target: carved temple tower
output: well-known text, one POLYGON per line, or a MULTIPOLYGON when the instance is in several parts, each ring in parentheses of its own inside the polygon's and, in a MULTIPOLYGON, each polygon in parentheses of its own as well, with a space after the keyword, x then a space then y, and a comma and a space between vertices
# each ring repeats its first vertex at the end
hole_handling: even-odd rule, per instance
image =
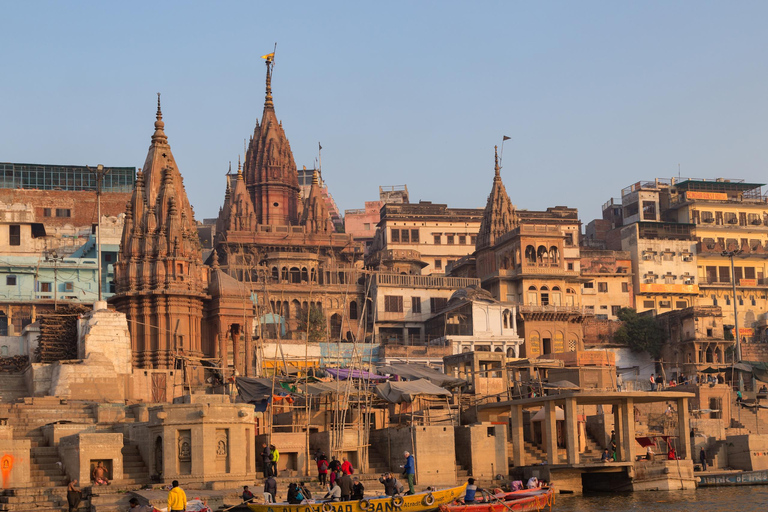
POLYGON ((271 85, 273 57, 267 58, 266 95, 261 123, 257 122, 245 156, 244 169, 245 180, 255 208, 256 220, 259 224, 270 225, 298 225, 299 219, 297 201, 299 189, 297 169, 291 149, 281 123, 277 119, 273 103, 271 85))
POLYGON ((110 301, 121 312, 127 315, 131 337, 134 365, 141 368, 174 368, 176 356, 202 356, 206 351, 202 345, 202 314, 208 283, 207 269, 202 262, 202 256, 192 209, 184 189, 183 181, 171 151, 164 129, 159 96, 154 132, 143 169, 137 173, 136 184, 130 201, 126 206, 126 216, 121 242, 119 261, 115 265, 116 294, 110 301))

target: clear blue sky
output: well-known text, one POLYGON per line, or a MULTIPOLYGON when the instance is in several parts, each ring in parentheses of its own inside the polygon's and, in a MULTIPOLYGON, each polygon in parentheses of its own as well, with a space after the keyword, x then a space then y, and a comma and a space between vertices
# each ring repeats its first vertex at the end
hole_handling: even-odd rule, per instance
POLYGON ((577 207, 584 223, 600 215, 601 204, 635 181, 678 175, 711 178, 722 176, 764 182, 768 160, 768 47, 768 2, 637 1, 599 2, 139 2, 5 2, 2 7, 3 28, 0 32, 0 161, 142 167, 152 132, 157 91, 162 92, 166 130, 198 220, 215 216, 224 196, 224 176, 229 160, 235 162, 263 109, 264 65, 260 57, 278 43, 273 85, 277 116, 282 121, 299 166, 313 167, 319 140, 323 145, 323 175, 341 210, 362 207, 365 200, 377 200, 378 185, 408 184, 412 200, 424 199, 460 207, 483 207, 493 179, 493 147, 506 135, 502 177, 517 208, 540 209, 557 205, 577 207))

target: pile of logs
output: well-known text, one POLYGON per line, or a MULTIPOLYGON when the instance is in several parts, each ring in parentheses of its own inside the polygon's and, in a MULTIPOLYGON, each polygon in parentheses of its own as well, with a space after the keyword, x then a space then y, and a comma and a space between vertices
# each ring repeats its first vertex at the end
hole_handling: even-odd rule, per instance
POLYGON ((37 362, 50 363, 62 360, 77 359, 77 321, 79 316, 90 310, 88 307, 73 305, 60 307, 57 311, 38 315, 40 330, 39 343, 35 353, 37 362))
POLYGON ((19 373, 25 369, 29 364, 29 357, 25 355, 15 355, 17 356, 4 357, 0 357, 0 373, 19 373))

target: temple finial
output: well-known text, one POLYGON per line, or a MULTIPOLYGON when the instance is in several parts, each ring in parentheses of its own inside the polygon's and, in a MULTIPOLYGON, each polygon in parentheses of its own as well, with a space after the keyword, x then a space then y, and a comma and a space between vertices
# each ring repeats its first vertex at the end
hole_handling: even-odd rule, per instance
POLYGON ((494 146, 495 152, 495 179, 500 179, 500 170, 498 154, 498 146, 494 146))
POLYGON ((237 179, 239 180, 243 180, 243 176, 241 164, 240 155, 238 155, 238 162, 237 179))
POLYGON ((262 57, 266 59, 267 72, 266 77, 266 86, 265 107, 270 108, 274 108, 272 93, 271 85, 272 71, 274 64, 274 53, 272 53, 262 57))
POLYGON ((167 143, 167 137, 164 132, 164 123, 162 119, 162 115, 160 99, 160 94, 158 91, 157 96, 157 105, 156 120, 154 124, 155 128, 155 131, 152 137, 152 142, 167 143))
POLYGON ((317 168, 316 167, 313 171, 312 185, 319 185, 319 181, 317 168))

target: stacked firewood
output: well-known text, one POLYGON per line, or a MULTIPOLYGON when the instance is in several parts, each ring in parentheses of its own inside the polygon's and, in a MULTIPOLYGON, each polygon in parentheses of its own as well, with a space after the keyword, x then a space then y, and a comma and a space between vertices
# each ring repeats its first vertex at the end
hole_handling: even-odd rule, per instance
POLYGON ((43 363, 51 363, 56 361, 73 359, 77 359, 77 321, 80 316, 90 310, 83 306, 73 305, 60 307, 57 311, 38 315, 40 326, 40 332, 39 343, 35 353, 37 361, 43 363))
POLYGON ((29 357, 26 355, 15 355, 17 356, 4 357, 0 357, 0 373, 18 373, 25 369, 29 364, 29 357))

